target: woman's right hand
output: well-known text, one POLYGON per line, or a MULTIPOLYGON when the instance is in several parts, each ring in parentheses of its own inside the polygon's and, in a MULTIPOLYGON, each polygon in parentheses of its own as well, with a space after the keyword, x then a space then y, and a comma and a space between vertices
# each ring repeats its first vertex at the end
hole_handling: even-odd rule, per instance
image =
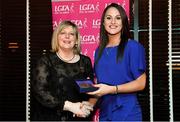
POLYGON ((85 114, 85 117, 89 116, 91 111, 93 111, 93 106, 90 102, 86 101, 82 101, 80 108, 83 112, 83 116, 82 114, 76 114, 76 116, 80 117, 84 117, 85 114))
POLYGON ((116 90, 116 87, 114 86, 112 86, 104 84, 95 84, 94 87, 98 87, 99 89, 93 92, 89 92, 86 94, 93 95, 99 97, 100 97, 107 94, 114 94, 116 90))

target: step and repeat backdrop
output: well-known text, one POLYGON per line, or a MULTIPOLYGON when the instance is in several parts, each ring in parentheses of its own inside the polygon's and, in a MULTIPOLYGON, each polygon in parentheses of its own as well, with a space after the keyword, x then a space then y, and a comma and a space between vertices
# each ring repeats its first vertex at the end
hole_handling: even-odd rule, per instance
POLYGON ((125 8, 126 11, 128 16, 129 16, 129 0, 52 0, 52 11, 53 29, 55 29, 59 23, 63 20, 70 20, 76 24, 79 28, 79 29, 81 36, 81 44, 82 54, 86 55, 90 57, 92 61, 92 64, 94 61, 94 55, 95 49, 96 49, 99 42, 99 38, 100 22, 101 16, 104 9, 107 5, 113 2, 117 3, 121 5, 125 8))

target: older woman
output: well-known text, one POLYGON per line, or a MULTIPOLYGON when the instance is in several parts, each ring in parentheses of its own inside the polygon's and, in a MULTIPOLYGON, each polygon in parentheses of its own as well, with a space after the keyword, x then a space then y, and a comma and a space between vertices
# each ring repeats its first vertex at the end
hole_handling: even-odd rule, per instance
POLYGON ((42 56, 38 61, 33 73, 32 88, 32 93, 34 97, 35 95, 36 100, 36 104, 32 107, 31 116, 31 120, 59 120, 63 121, 70 120, 88 120, 87 116, 89 115, 92 108, 91 104, 87 102, 91 96, 79 92, 76 85, 75 80, 80 79, 84 79, 89 78, 93 81, 93 71, 91 61, 89 57, 80 54, 80 35, 77 26, 73 23, 69 21, 62 21, 56 29, 53 34, 52 39, 52 51, 42 56))

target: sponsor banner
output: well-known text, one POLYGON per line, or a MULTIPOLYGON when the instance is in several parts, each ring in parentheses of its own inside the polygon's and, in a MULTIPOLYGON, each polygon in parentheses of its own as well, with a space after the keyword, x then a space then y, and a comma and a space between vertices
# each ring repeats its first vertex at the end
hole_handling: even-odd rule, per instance
POLYGON ((73 22, 78 26, 81 36, 81 42, 82 54, 84 54, 90 57, 92 61, 93 64, 94 62, 94 57, 95 49, 96 49, 99 42, 100 19, 100 18, 105 7, 109 4, 113 2, 117 3, 121 5, 125 8, 126 11, 128 16, 129 16, 129 0, 51 0, 52 2, 52 11, 53 29, 56 28, 59 23, 63 20, 69 20, 73 22))

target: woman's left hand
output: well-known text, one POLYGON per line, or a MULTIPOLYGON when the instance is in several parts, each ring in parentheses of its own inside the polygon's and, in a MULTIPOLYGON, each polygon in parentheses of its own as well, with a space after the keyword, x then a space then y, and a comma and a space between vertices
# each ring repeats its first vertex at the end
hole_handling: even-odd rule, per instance
POLYGON ((104 96, 102 95, 110 94, 114 93, 116 89, 114 88, 116 87, 104 84, 95 84, 94 87, 98 87, 99 89, 93 92, 89 92, 86 94, 93 95, 99 97, 104 96))

